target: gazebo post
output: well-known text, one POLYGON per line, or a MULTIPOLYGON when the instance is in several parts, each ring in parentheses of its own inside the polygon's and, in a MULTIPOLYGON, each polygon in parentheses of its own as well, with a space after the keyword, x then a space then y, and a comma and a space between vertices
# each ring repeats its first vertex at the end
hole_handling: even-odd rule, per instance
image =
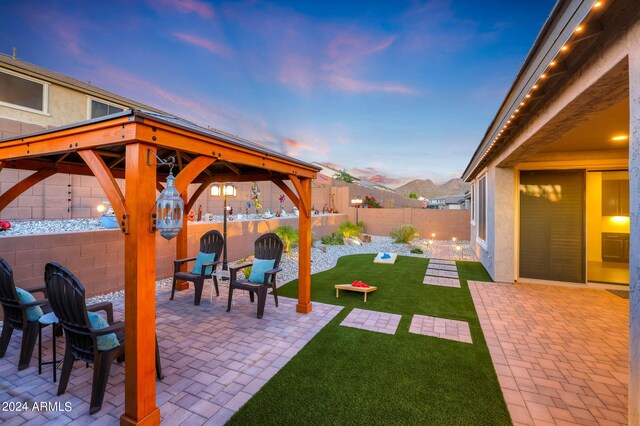
POLYGON ((306 178, 300 179, 294 176, 290 178, 298 192, 299 202, 299 266, 298 295, 298 303, 296 306, 296 311, 302 313, 307 313, 311 312, 312 308, 310 297, 311 253, 311 230, 312 226, 311 219, 311 179, 306 178))
POLYGON ((125 412, 120 419, 122 425, 135 425, 160 424, 160 411, 156 406, 155 341, 155 327, 156 315, 155 296, 156 236, 150 225, 150 214, 153 210, 156 199, 155 193, 156 167, 147 163, 147 153, 149 149, 156 151, 155 146, 141 143, 134 143, 126 145, 126 203, 129 216, 129 231, 125 236, 125 338, 126 352, 125 375, 125 412))

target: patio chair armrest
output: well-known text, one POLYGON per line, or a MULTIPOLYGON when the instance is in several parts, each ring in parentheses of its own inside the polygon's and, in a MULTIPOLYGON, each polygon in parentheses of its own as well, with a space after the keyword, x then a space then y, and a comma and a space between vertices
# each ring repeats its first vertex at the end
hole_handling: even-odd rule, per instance
POLYGON ((215 271, 218 264, 222 263, 222 261, 220 260, 202 264, 201 270, 200 273, 201 276, 210 275, 205 273, 207 268, 209 267, 213 267, 213 271, 215 271))
POLYGON ((28 308, 36 306, 43 306, 48 304, 48 300, 44 299, 45 300, 37 300, 33 302, 26 303, 22 303, 19 305, 23 308, 28 308))
POLYGON ((265 272, 264 277, 264 283, 267 284, 269 283, 270 277, 275 276, 277 273, 282 271, 283 270, 282 267, 277 267, 275 268, 274 268, 265 272))
POLYGON ((103 311, 107 314, 107 321, 110 325, 114 322, 113 317, 113 306, 111 302, 101 302, 87 306, 87 310, 92 312, 103 311))
POLYGON ((230 271, 233 270, 235 271, 249 267, 253 265, 253 262, 248 262, 240 265, 230 266, 228 268, 230 271))
POLYGON ((98 330, 92 330, 90 334, 94 337, 97 337, 112 333, 120 332, 124 330, 125 323, 123 321, 119 321, 117 322, 112 324, 108 327, 98 330))
POLYGON ((24 290, 32 294, 35 293, 39 293, 37 292, 43 293, 46 298, 47 296, 46 286, 45 285, 41 285, 41 286, 29 288, 25 288, 24 290))
POLYGON ((230 282, 232 283, 236 281, 237 272, 240 270, 253 265, 253 262, 248 262, 246 263, 234 266, 229 266, 228 268, 230 276, 230 282))
POLYGON ((177 271, 182 264, 185 263, 196 260, 196 257, 192 257, 188 258, 178 259, 174 260, 174 267, 176 271, 177 271))

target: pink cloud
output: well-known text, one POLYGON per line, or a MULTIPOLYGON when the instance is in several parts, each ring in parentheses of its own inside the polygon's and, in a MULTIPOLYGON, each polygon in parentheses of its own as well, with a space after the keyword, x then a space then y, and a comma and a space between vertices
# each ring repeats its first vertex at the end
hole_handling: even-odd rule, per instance
POLYGON ((368 82, 347 77, 347 76, 337 74, 333 74, 328 78, 331 88, 346 92, 355 93, 378 92, 382 92, 407 95, 413 95, 417 93, 417 91, 410 87, 395 83, 379 82, 368 82))
POLYGON ((218 55, 222 57, 228 57, 230 54, 230 50, 226 46, 216 43, 209 39, 189 34, 183 33, 173 33, 174 36, 181 41, 206 50, 210 52, 218 55))
POLYGON ((208 3, 196 0, 151 0, 150 4, 157 9, 160 6, 169 7, 182 13, 194 13, 205 19, 212 19, 214 16, 214 8, 208 3))

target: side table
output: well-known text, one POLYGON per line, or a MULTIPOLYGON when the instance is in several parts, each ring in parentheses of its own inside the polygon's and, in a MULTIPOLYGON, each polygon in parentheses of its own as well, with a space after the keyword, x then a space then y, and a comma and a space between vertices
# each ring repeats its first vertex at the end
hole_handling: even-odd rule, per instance
MULTIPOLYGON (((220 285, 221 282, 224 281, 228 282, 230 278, 230 274, 228 270, 214 270, 211 275, 213 281, 214 277, 219 279, 218 284, 220 285)), ((213 303, 213 293, 214 287, 213 283, 212 283, 210 291, 210 303, 213 303)))
POLYGON ((42 316, 39 320, 39 334, 38 357, 38 368, 39 374, 42 374, 42 366, 52 364, 53 366, 53 382, 55 383, 57 379, 57 366, 58 362, 56 354, 56 333, 61 327, 55 313, 51 312, 42 316), (42 329, 50 325, 52 326, 52 339, 53 361, 42 362, 42 329))

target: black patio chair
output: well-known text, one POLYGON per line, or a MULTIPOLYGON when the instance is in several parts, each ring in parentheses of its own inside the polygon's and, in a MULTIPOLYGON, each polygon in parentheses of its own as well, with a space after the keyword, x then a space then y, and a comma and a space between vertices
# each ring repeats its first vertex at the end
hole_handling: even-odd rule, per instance
POLYGON ((31 294, 40 292, 44 294, 45 299, 28 303, 24 303, 20 301, 13 278, 13 273, 12 269, 6 261, 0 257, 0 303, 3 307, 4 317, 2 332, 0 339, 0 358, 4 357, 14 330, 23 331, 22 340, 18 366, 18 370, 23 370, 29 367, 37 339, 39 334, 40 324, 38 319, 29 321, 27 311, 29 308, 39 306, 45 313, 50 311, 48 308, 47 294, 44 286, 26 289, 23 289, 31 294))
MULTIPOLYGON (((116 359, 120 362, 124 361, 125 350, 124 341, 124 321, 113 322, 113 306, 109 301, 86 306, 84 287, 72 273, 57 263, 52 262, 45 265, 45 281, 51 307, 64 330, 65 338, 65 355, 57 395, 62 395, 66 391, 74 361, 79 360, 94 365, 91 399, 90 404, 90 414, 94 414, 101 409, 112 363, 116 359), (104 311, 107 316, 108 327, 100 329, 94 329, 89 319, 88 312, 104 311), (109 335, 114 332, 118 341, 117 346, 107 350, 99 350, 97 337, 109 335)), ((162 375, 157 340, 156 338, 156 373, 158 378, 162 380, 162 375)))
MULTIPOLYGON (((194 305, 200 305, 203 288, 205 279, 211 276, 212 272, 216 270, 217 265, 221 263, 220 257, 224 246, 224 239, 218 230, 212 230, 205 233, 200 239, 200 253, 215 253, 213 262, 202 264, 200 270, 195 273, 191 271, 180 272, 180 268, 183 264, 194 261, 198 258, 196 257, 174 260, 174 271, 170 301, 173 300, 176 287, 177 280, 181 280, 193 282, 195 290, 194 305)), ((213 280, 217 297, 219 292, 217 277, 214 275, 213 280)))
POLYGON ((276 280, 276 274, 283 269, 279 266, 283 251, 284 245, 283 241, 274 233, 268 233, 259 237, 255 242, 254 259, 275 260, 273 268, 264 273, 263 281, 259 282, 253 282, 249 281, 249 277, 243 280, 237 280, 237 273, 239 270, 253 265, 253 262, 240 265, 229 268, 230 278, 227 313, 231 310, 233 292, 235 288, 248 291, 250 295, 250 299, 253 304, 255 292, 258 297, 257 318, 261 319, 263 316, 267 293, 271 287, 274 296, 276 308, 278 305, 276 280))

